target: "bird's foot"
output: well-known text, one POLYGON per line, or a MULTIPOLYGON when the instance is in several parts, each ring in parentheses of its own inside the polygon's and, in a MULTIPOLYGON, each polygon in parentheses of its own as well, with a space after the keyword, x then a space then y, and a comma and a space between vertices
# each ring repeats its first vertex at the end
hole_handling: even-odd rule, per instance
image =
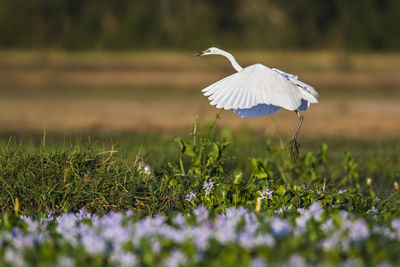
POLYGON ((299 149, 300 151, 301 146, 297 141, 296 139, 292 139, 290 142, 290 147, 289 147, 291 158, 297 158, 297 157, 299 153, 299 149))

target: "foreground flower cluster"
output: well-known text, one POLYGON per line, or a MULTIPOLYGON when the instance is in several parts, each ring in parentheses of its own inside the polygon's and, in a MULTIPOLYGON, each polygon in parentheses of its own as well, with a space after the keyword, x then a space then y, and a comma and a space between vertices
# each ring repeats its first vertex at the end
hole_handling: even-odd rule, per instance
POLYGON ((215 214, 203 207, 199 207, 186 214, 179 213, 167 216, 160 215, 139 219, 131 212, 123 213, 110 213, 104 216, 91 215, 84 210, 77 214, 67 213, 34 219, 22 216, 12 221, 5 216, 1 219, 0 236, 0 266, 26 266, 40 263, 40 266, 160 266, 206 266, 212 264, 223 266, 256 266, 279 265, 293 266, 318 265, 371 265, 394 266, 400 263, 400 218, 380 218, 377 210, 361 217, 343 210, 327 209, 315 203, 307 209, 283 210, 272 215, 257 214, 244 208, 230 208, 220 214, 215 214))

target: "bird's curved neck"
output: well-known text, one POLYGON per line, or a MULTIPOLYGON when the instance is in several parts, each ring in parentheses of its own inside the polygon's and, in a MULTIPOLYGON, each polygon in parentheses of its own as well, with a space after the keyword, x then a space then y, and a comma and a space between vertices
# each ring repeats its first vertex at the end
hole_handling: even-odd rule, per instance
POLYGON ((218 54, 224 56, 230 61, 232 65, 235 69, 235 70, 239 72, 243 69, 238 63, 234 57, 230 53, 223 50, 220 50, 218 54))

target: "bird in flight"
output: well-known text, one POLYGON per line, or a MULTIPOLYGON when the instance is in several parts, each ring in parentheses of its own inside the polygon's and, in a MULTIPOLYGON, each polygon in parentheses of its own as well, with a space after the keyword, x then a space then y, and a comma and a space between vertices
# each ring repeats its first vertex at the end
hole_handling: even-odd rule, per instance
POLYGON ((291 139, 289 147, 291 157, 294 158, 298 155, 300 146, 297 141, 298 136, 303 120, 303 115, 299 112, 307 110, 311 103, 318 103, 318 93, 313 87, 299 80, 297 76, 292 74, 287 73, 275 68, 270 68, 261 64, 254 64, 244 68, 240 66, 232 55, 225 51, 215 47, 212 47, 191 56, 218 55, 226 57, 231 63, 233 67, 237 72, 223 79, 218 81, 202 90, 205 96, 208 96, 211 105, 228 110, 233 109, 236 114, 242 118, 248 118, 264 116, 272 114, 282 108, 295 112, 299 119, 296 130, 291 139))

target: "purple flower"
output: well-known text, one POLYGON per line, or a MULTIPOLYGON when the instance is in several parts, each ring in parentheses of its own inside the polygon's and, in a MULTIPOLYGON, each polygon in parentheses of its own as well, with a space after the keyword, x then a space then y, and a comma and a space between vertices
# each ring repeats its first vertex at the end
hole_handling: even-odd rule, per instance
POLYGON ((186 195, 186 199, 189 203, 190 202, 193 200, 194 197, 195 199, 196 195, 192 190, 190 193, 186 195))
POLYGON ((173 220, 173 221, 178 227, 183 228, 185 224, 185 218, 183 214, 179 213, 180 214, 177 214, 173 220))
POLYGON ((307 265, 303 257, 302 257, 299 255, 295 254, 291 256, 288 262, 288 265, 286 266, 300 267, 307 266, 307 265))
POLYGON ((86 250, 89 254, 101 254, 105 252, 106 250, 106 245, 105 240, 96 234, 93 229, 89 228, 88 228, 82 236, 81 241, 86 250))
POLYGON ((397 218, 393 220, 391 224, 392 228, 397 231, 400 231, 400 219, 398 218, 397 218))
POLYGON ((55 214, 55 211, 51 209, 50 212, 47 217, 48 220, 52 220, 55 214))
POLYGON ((121 251, 117 251, 117 252, 112 253, 111 257, 111 261, 114 265, 112 266, 124 266, 122 267, 129 266, 136 266, 138 261, 134 255, 133 254, 121 251))
POLYGON ((377 214, 378 212, 378 210, 374 207, 376 206, 372 206, 370 210, 367 211, 367 214, 373 213, 377 214))
POLYGON ((194 213, 196 217, 197 222, 203 222, 207 220, 208 216, 208 210, 203 206, 199 206, 201 207, 197 207, 194 211, 194 213))
POLYGON ((132 217, 134 214, 135 213, 131 210, 127 210, 125 214, 127 217, 132 217))
POLYGON ((165 260, 164 265, 168 267, 175 267, 181 265, 182 265, 186 262, 186 258, 182 252, 178 250, 173 250, 168 258, 165 260))
POLYGON ((301 214, 305 213, 305 209, 303 208, 297 208, 297 212, 301 214))
POLYGON ((339 190, 338 193, 341 194, 348 192, 347 191, 347 189, 342 189, 344 190, 339 190))
POLYGON ((266 267, 267 265, 263 259, 259 257, 255 257, 257 258, 253 259, 252 266, 255 267, 266 267))
POLYGON ((54 266, 67 267, 72 267, 77 265, 75 261, 75 259, 65 256, 62 256, 57 259, 57 264, 54 266))
POLYGON ((306 188, 305 184, 302 184, 302 189, 305 190, 306 188))
POLYGON ((282 213, 282 209, 278 209, 280 210, 274 210, 274 214, 277 215, 283 214, 282 213))
POLYGON ((340 233, 338 232, 334 232, 332 235, 324 240, 323 240, 322 244, 322 248, 327 251, 328 251, 338 246, 340 239, 340 233))
POLYGON ((78 217, 79 219, 90 218, 91 216, 87 211, 85 208, 82 208, 79 212, 78 217))
POLYGON ((214 188, 214 182, 212 182, 211 178, 209 182, 205 181, 203 187, 205 190, 205 195, 209 195, 211 190, 214 188))
POLYGON ((321 228, 324 232, 328 232, 334 229, 333 221, 332 218, 328 218, 330 219, 324 220, 326 221, 322 223, 321 228))
POLYGON ((270 226, 272 233, 277 236, 283 236, 288 234, 291 230, 291 228, 289 222, 285 220, 279 219, 281 218, 274 217, 271 221, 270 226))
POLYGON ((307 212, 314 220, 319 221, 323 212, 323 208, 316 202, 314 202, 309 208, 307 212))
POLYGON ((368 226, 364 219, 359 219, 356 221, 350 226, 349 231, 349 238, 355 241, 362 241, 369 237, 370 233, 368 226))
POLYGON ((261 195, 260 199, 267 199, 265 198, 269 199, 272 199, 272 195, 273 191, 269 189, 265 190, 265 188, 263 192, 261 195))

